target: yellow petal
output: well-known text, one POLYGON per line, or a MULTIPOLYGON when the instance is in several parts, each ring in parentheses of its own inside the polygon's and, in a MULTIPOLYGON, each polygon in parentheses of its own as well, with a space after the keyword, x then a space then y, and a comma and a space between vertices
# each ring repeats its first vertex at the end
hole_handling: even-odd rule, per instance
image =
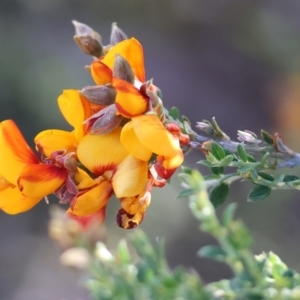
POLYGON ((0 174, 0 192, 10 187, 14 187, 16 186, 10 183, 0 174))
POLYGON ((84 133, 84 126, 83 124, 84 120, 90 117, 90 106, 88 101, 83 97, 79 95, 79 90, 64 90, 62 94, 58 98, 58 104, 61 111, 63 115, 69 124, 74 127, 75 131, 75 136, 79 141, 83 137, 84 133))
POLYGON ((166 129, 160 120, 156 116, 150 115, 143 115, 132 118, 133 126, 136 135, 142 144, 154 153, 158 155, 169 157, 177 155, 180 150, 180 146, 178 137, 174 136, 169 132, 166 129))
POLYGON ((41 198, 50 194, 57 190, 65 181, 68 174, 68 172, 66 169, 49 164, 37 164, 35 165, 26 165, 22 171, 19 179, 18 184, 19 188, 23 195, 30 197, 39 197, 41 198))
POLYGON ((83 170, 79 168, 77 168, 77 171, 75 175, 75 179, 78 184, 77 186, 78 190, 81 190, 89 188, 95 185, 97 185, 96 184, 95 180, 91 178, 88 174, 88 173, 83 170))
POLYGON ((113 78, 113 87, 117 89, 117 94, 115 100, 115 104, 120 114, 128 118, 139 115, 147 111, 148 107, 149 98, 144 95, 136 88, 131 84, 125 81, 118 78, 113 78))
POLYGON ((10 187, 0 192, 0 209, 9 214, 16 214, 24 212, 30 209, 38 203, 42 198, 38 197, 35 198, 27 197, 21 194, 21 193, 17 187, 10 187))
POLYGON ((71 210, 74 215, 79 216, 86 216, 95 213, 104 207, 105 207, 108 201, 112 194, 112 190, 111 185, 106 179, 102 178, 101 182, 96 186, 86 192, 84 192, 71 202, 71 210))
POLYGON ((103 135, 93 135, 89 134, 83 137, 78 146, 77 151, 77 156, 81 163, 93 173, 99 176, 103 174, 108 170, 115 171, 119 163, 126 157, 128 153, 120 141, 120 136, 121 128, 119 127, 113 131, 107 134, 103 135))
POLYGON ((38 159, 36 157, 34 153, 29 147, 26 142, 22 134, 19 130, 13 120, 7 120, 0 123, 0 172, 6 180, 15 185, 17 185, 17 181, 20 173, 26 164, 33 164, 38 163, 38 159))
POLYGON ((120 164, 117 170, 112 179, 112 184, 114 192, 117 198, 132 197, 138 195, 142 192, 146 185, 148 180, 148 166, 147 162, 139 160, 131 155, 128 155, 120 164))
POLYGON ((47 130, 40 132, 34 139, 35 144, 41 146, 45 155, 49 158, 53 152, 60 150, 66 150, 66 153, 72 152, 76 152, 77 147, 78 143, 77 139, 75 137, 74 133, 66 131, 60 130, 47 130))
POLYGON ((121 142, 128 152, 135 157, 143 161, 149 161, 152 155, 152 152, 141 143, 138 139, 134 131, 132 122, 129 122, 123 127, 120 138, 121 142))
POLYGON ((112 69, 114 64, 116 54, 120 55, 127 60, 133 71, 135 75, 141 82, 145 82, 145 73, 144 64, 143 49, 141 44, 134 38, 124 40, 112 47, 102 60, 105 65, 112 69))
POLYGON ((124 229, 132 229, 139 225, 143 220, 144 216, 144 214, 142 213, 137 213, 133 215, 126 212, 123 208, 121 209, 120 209, 116 217, 116 222, 118 226, 124 229))
POLYGON ((112 82, 112 70, 105 64, 101 61, 100 60, 96 60, 92 62, 91 67, 91 73, 92 77, 96 84, 100 85, 104 85, 112 82))
POLYGON ((66 213, 68 217, 80 223, 84 230, 89 230, 89 227, 92 226, 97 226, 97 228, 101 225, 102 225, 105 219, 106 210, 106 206, 104 207, 95 213, 91 214, 92 215, 78 216, 74 215, 71 209, 69 208, 66 213))
POLYGON ((184 156, 181 150, 177 154, 171 157, 165 157, 163 163, 163 167, 168 170, 177 168, 182 164, 184 160, 184 156))
POLYGON ((132 215, 134 215, 138 213, 143 214, 145 213, 147 208, 150 204, 151 200, 151 193, 148 191, 143 191, 140 195, 133 197, 129 197, 120 199, 120 202, 123 209, 128 213, 132 215))

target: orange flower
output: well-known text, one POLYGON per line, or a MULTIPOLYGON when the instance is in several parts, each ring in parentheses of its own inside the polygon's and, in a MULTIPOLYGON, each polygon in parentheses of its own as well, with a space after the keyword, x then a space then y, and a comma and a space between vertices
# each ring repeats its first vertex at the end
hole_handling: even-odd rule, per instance
POLYGON ((80 94, 78 90, 64 90, 62 94, 58 98, 58 104, 61 111, 63 115, 67 121, 74 129, 74 134, 78 142, 86 133, 86 129, 84 123, 85 120, 91 116, 92 112, 90 103, 80 94))
POLYGON ((59 188, 64 182, 68 173, 67 169, 54 162, 50 163, 48 161, 44 164, 39 161, 33 152, 29 147, 15 123, 11 120, 7 120, 0 123, 0 171, 2 184, 0 190, 0 208, 6 212, 12 214, 16 214, 28 210, 38 203, 41 199, 59 188))
POLYGON ((86 135, 81 141, 78 146, 77 155, 80 161, 88 170, 94 174, 96 178, 93 181, 87 180, 85 184, 77 187, 81 191, 71 204, 71 209, 73 214, 79 216, 91 215, 106 206, 109 199, 113 192, 117 198, 135 197, 141 193, 147 184, 148 167, 147 163, 136 158, 129 154, 120 142, 120 138, 121 128, 119 127, 110 133, 103 135, 86 135))
POLYGON ((142 83, 145 83, 145 74, 143 52, 141 44, 136 39, 132 38, 124 40, 112 47, 106 55, 98 60, 95 60, 91 65, 91 73, 93 78, 96 83, 101 85, 109 83, 112 83, 113 87, 118 91, 115 100, 116 106, 120 114, 128 118, 144 113, 148 110, 149 102, 149 97, 141 89, 142 83), (116 55, 118 55, 128 63, 129 72, 133 72, 135 77, 132 82, 128 82, 122 78, 116 78, 113 71, 124 66, 119 66, 116 62, 116 55))
POLYGON ((93 108, 90 102, 81 95, 79 90, 64 90, 62 94, 58 98, 58 104, 61 111, 63 115, 69 124, 75 129, 71 132, 62 130, 54 129, 45 130, 39 133, 34 139, 35 144, 43 150, 43 154, 47 157, 50 158, 53 153, 58 150, 63 150, 65 154, 73 152, 76 153, 78 143, 87 132, 88 126, 85 122, 94 112, 93 108))
POLYGON ((160 120, 155 115, 142 115, 134 117, 123 127, 120 138, 123 146, 127 149, 127 151, 135 157, 143 161, 149 161, 153 154, 157 155, 157 170, 162 177, 166 179, 171 176, 174 172, 183 162, 184 156, 180 147, 180 141, 178 136, 169 132, 160 120))

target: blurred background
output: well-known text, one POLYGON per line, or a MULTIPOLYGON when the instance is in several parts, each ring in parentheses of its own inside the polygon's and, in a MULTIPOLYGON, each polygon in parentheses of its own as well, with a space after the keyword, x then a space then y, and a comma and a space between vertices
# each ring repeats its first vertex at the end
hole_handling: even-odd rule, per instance
MULTIPOLYGON (((84 68, 92 59, 80 52, 73 40, 74 30, 71 23, 73 19, 88 24, 102 35, 104 44, 108 44, 111 24, 115 20, 129 37, 133 36, 140 40, 144 48, 147 79, 154 78, 154 83, 162 89, 165 107, 177 106, 194 123, 215 116, 221 127, 230 137, 235 138, 237 130, 247 129, 257 133, 263 128, 271 133, 280 132, 289 146, 300 152, 300 2, 296 0, 226 0, 222 1, 200 0, 84 0, 0 0, 0 120, 14 118, 31 145, 33 137, 41 130, 52 128, 69 129, 59 112, 56 100, 63 89, 75 88, 80 89, 93 82, 84 68)), ((24 214, 10 216, 0 212, 0 300, 8 300, 89 299, 82 285, 82 275, 61 266, 59 262, 59 251, 47 235, 50 208, 42 201, 35 208, 24 214)), ((205 282, 231 277, 230 270, 219 263, 199 258, 195 255, 200 247, 215 242, 208 236, 199 232, 197 223, 189 211, 187 199, 175 199, 180 187, 175 175, 170 185, 163 189, 155 191, 144 221, 141 227, 155 242, 156 238, 164 238, 166 242, 166 252, 171 268, 180 265, 196 269, 205 282)), ((230 193, 229 201, 238 203, 237 217, 242 218, 254 237, 253 251, 257 254, 263 251, 274 251, 292 268, 300 271, 299 251, 300 247, 300 210, 299 191, 278 191, 261 203, 246 203, 250 185, 246 183, 235 183, 230 193)), ((127 231, 119 229, 115 223, 115 216, 119 207, 115 199, 110 202, 106 221, 108 246, 112 249, 120 238, 128 235, 127 231)), ((194 152, 186 158, 186 165, 195 167, 195 162, 203 158, 201 153, 194 152)), ((288 172, 300 175, 300 170, 295 169, 288 172)))

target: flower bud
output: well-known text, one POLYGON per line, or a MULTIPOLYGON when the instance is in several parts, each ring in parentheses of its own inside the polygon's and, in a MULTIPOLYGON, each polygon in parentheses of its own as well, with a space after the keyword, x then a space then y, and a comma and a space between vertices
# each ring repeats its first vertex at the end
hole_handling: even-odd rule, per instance
POLYGON ((111 105, 101 110, 97 113, 87 120, 86 120, 88 125, 88 129, 91 128, 90 132, 92 133, 90 134, 106 134, 112 131, 119 126, 123 119, 122 115, 117 115, 117 109, 114 103, 111 105))
POLYGON ((87 86, 83 88, 80 92, 81 96, 82 95, 90 102, 97 105, 104 106, 110 105, 114 103, 116 94, 116 90, 110 85, 102 85, 98 86, 87 86))
POLYGON ((91 257, 87 249, 79 247, 73 247, 75 248, 70 248, 64 251, 61 256, 60 260, 62 264, 68 267, 72 267, 76 269, 86 269, 89 265, 91 261, 91 257))
POLYGON ((102 46, 98 41, 90 36, 79 36, 75 35, 74 38, 75 41, 79 47, 85 54, 90 55, 95 57, 99 57, 103 55, 103 51, 102 46))
POLYGON ((203 143, 202 144, 200 148, 201 151, 206 155, 208 155, 211 150, 212 142, 213 141, 207 141, 203 143))
POLYGON ((85 24, 76 21, 72 21, 72 22, 75 27, 75 34, 74 39, 77 44, 82 51, 87 54, 90 55, 98 57, 103 55, 103 47, 101 43, 101 38, 100 34, 95 31, 91 28, 85 24))
POLYGON ((107 248, 105 244, 101 242, 99 242, 96 244, 95 251, 95 257, 101 261, 104 262, 113 261, 115 260, 114 256, 111 253, 107 248))
POLYGON ((257 136, 252 132, 247 130, 243 131, 238 130, 238 134, 237 132, 238 137, 237 139, 242 142, 253 143, 260 143, 261 141, 257 139, 257 136))
POLYGON ((100 34, 87 25, 83 23, 81 23, 75 20, 72 21, 72 22, 75 28, 75 35, 80 36, 87 36, 87 35, 92 37, 100 42, 102 41, 100 34))
POLYGON ((119 78, 132 84, 134 83, 135 77, 134 73, 130 65, 127 60, 118 54, 116 54, 113 69, 113 77, 119 78))
POLYGON ((112 25, 112 27, 110 39, 110 43, 111 45, 115 45, 124 40, 128 38, 127 37, 125 33, 116 25, 118 24, 114 22, 112 25))

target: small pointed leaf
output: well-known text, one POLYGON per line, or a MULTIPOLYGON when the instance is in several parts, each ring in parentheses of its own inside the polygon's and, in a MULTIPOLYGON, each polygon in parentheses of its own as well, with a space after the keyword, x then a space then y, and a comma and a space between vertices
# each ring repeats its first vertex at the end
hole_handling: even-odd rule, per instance
POLYGON ((251 155, 247 153, 247 157, 248 161, 252 163, 256 163, 256 159, 251 155))
POLYGON ((239 144, 237 148, 237 150, 238 154, 242 161, 247 162, 248 160, 247 154, 245 149, 243 145, 241 144, 239 144))
POLYGON ((220 161, 220 165, 225 167, 227 166, 233 161, 234 157, 233 155, 229 155, 225 157, 220 161))
POLYGON ((300 179, 298 176, 294 175, 284 175, 283 180, 281 181, 286 182, 290 182, 295 181, 300 179))
POLYGON ((179 111, 177 107, 171 107, 173 108, 169 109, 169 115, 175 120, 179 119, 179 111))
POLYGON ((209 196, 210 201, 211 201, 215 208, 216 208, 225 202, 227 197, 229 193, 229 188, 228 184, 224 183, 221 183, 221 184, 215 187, 210 191, 209 196))
POLYGON ((219 261, 224 261, 226 258, 226 253, 221 247, 213 245, 208 245, 210 246, 205 246, 200 249, 198 253, 198 255, 202 257, 211 259, 219 261))
POLYGON ((191 175, 189 174, 183 173, 179 173, 181 174, 178 174, 179 179, 186 184, 189 185, 189 184, 191 180, 191 175))
POLYGON ((235 210, 237 206, 236 203, 230 203, 225 209, 222 215, 221 220, 222 224, 224 227, 228 226, 233 219, 234 213, 235 210))
POLYGON ((274 141, 272 135, 271 135, 267 132, 263 130, 261 130, 261 135, 264 141, 269 144, 274 145, 274 141))
POLYGON ((213 167, 213 164, 210 162, 206 160, 201 160, 196 163, 201 164, 207 167, 213 167))
POLYGON ((222 160, 225 156, 225 152, 223 148, 217 143, 216 142, 212 142, 211 147, 211 152, 214 156, 216 158, 219 160, 222 160))
POLYGON ((182 172, 186 174, 191 174, 192 173, 192 169, 188 167, 182 166, 181 165, 182 172))
POLYGON ((253 187, 248 196, 248 201, 252 202, 259 201, 263 200, 264 199, 269 196, 271 192, 271 188, 263 185, 257 185, 253 187))
POLYGON ((184 189, 186 190, 182 190, 181 193, 180 191, 176 197, 177 199, 182 198, 186 198, 194 194, 195 193, 193 189, 184 189))
POLYGON ((212 173, 216 175, 220 175, 224 173, 224 167, 211 167, 210 169, 212 173))
POLYGON ((274 176, 270 174, 265 172, 259 171, 257 174, 264 179, 268 181, 274 181, 275 177, 274 179, 274 176))

